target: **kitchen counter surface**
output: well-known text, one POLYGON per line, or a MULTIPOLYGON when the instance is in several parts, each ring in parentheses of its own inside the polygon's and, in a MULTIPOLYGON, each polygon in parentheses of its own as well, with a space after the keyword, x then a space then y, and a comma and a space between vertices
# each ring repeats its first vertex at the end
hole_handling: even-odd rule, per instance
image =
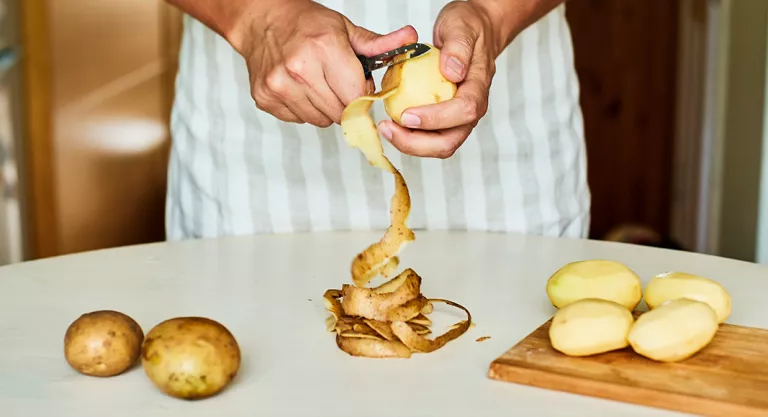
MULTIPOLYGON (((402 252, 400 268, 411 267, 423 277, 422 291, 427 297, 451 299, 469 308, 477 325, 460 338, 431 354, 415 354, 409 360, 352 358, 335 347, 334 334, 325 331, 322 292, 350 282, 349 265, 354 255, 380 237, 380 233, 310 234, 224 238, 144 245, 86 253, 0 267, 0 416, 126 416, 227 416, 396 417, 575 416, 678 416, 678 413, 496 381, 487 377, 489 363, 555 314, 545 292, 546 279, 566 262, 599 258, 623 262, 641 276, 644 285, 652 275, 670 270, 680 270, 717 279, 733 296, 733 312, 727 323, 768 328, 768 312, 764 302, 768 289, 768 267, 710 256, 606 242, 499 234, 416 232, 417 239, 402 252), (68 325, 82 313, 103 309, 117 310, 132 316, 146 332, 167 318, 192 315, 209 317, 225 325, 239 341, 243 357, 241 371, 231 385, 218 396, 198 401, 183 401, 163 395, 148 381, 139 365, 124 374, 110 378, 87 377, 72 370, 63 358, 63 337, 68 325), (492 337, 477 343, 481 336, 492 337)), ((461 312, 437 305, 432 316, 437 322, 449 324, 461 318, 461 312)))

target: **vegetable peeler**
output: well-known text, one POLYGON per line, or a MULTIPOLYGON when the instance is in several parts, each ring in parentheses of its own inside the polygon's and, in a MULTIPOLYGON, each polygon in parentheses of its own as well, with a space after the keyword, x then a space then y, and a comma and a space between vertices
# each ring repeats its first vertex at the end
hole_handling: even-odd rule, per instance
POLYGON ((370 57, 366 57, 363 55, 357 55, 362 65, 364 73, 366 79, 370 78, 372 71, 401 63, 407 60, 421 55, 432 49, 427 45, 419 43, 414 44, 406 45, 384 53, 370 57))

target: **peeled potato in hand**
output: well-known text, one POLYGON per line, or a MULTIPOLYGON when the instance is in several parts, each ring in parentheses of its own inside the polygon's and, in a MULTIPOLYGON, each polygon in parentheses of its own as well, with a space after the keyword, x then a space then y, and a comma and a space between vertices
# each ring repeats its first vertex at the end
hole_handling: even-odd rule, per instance
POLYGON ((651 310, 667 301, 680 298, 686 298, 707 303, 717 314, 718 323, 722 323, 731 315, 731 297, 724 287, 712 279, 681 272, 669 272, 655 276, 651 279, 645 289, 645 301, 651 310))
POLYGON ((164 321, 149 331, 142 347, 142 364, 146 374, 153 383, 163 392, 174 397, 186 399, 199 399, 217 394, 231 382, 239 370, 241 359, 240 349, 234 337, 223 325, 210 319, 198 317, 181 317, 164 321))
POLYGON ((558 311, 553 318, 549 331, 550 340, 554 349, 569 356, 587 356, 624 348, 628 346, 627 336, 634 321, 634 317, 626 307, 613 301, 598 299, 582 299, 569 304, 558 311))
POLYGON ((144 335, 139 325, 130 317, 117 311, 103 310, 84 314, 70 324, 65 334, 64 341, 64 351, 67 362, 76 370, 87 375, 105 377, 117 375, 125 371, 135 364, 138 359, 144 335))
POLYGON ((439 103, 453 98, 457 90, 457 85, 445 78, 440 70, 440 50, 434 47, 430 51, 418 57, 410 59, 401 64, 389 67, 382 80, 382 92, 395 88, 396 92, 383 100, 386 113, 397 123, 401 124, 400 117, 407 108, 439 103))
POLYGON ((635 322, 630 331, 628 338, 630 344, 635 352, 650 359, 665 362, 673 362, 687 359, 708 345, 714 337, 718 328, 718 322, 716 313, 708 304, 694 300, 681 298, 669 301, 648 312, 642 314, 635 322))
POLYGON ((616 302, 633 311, 642 299, 642 285, 640 279, 634 272, 624 265, 618 262, 606 260, 585 260, 567 264, 554 273, 547 281, 546 291, 551 302, 556 308, 562 308, 576 301, 587 298, 597 298, 616 302))
MULTIPOLYGON (((374 101, 383 100, 386 113, 396 123, 401 124, 401 115, 407 108, 439 103, 453 98, 457 90, 457 86, 443 76, 440 67, 440 50, 430 45, 431 49, 425 53, 388 68, 382 80, 382 90, 372 95, 359 97, 346 106, 341 117, 342 132, 348 145, 361 151, 371 165, 388 172, 395 174, 396 169, 386 157, 383 150, 376 124, 369 113, 374 101)), ((379 268, 382 268, 387 261, 383 260, 379 268)))

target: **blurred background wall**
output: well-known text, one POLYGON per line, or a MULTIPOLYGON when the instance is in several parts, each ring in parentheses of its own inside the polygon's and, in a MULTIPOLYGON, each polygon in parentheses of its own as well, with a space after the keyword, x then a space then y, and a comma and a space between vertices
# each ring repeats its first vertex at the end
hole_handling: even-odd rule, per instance
MULTIPOLYGON (((768 1, 759 0, 571 0, 566 7, 574 41, 576 65, 580 80, 589 160, 589 178, 593 195, 591 238, 641 242, 768 263, 768 147, 766 75, 768 40, 768 1)), ((0 263, 124 245, 163 240, 165 177, 169 142, 168 123, 179 42, 181 14, 161 0, 100 2, 91 0, 0 0, 0 74, 0 154, 3 192, 0 197, 0 263)))
POLYGON ((18 9, 19 35, 18 54, 23 76, 20 83, 23 95, 17 105, 24 111, 17 141, 26 146, 18 160, 24 169, 26 195, 23 251, 28 259, 164 239, 163 222, 166 164, 169 141, 168 124, 180 30, 180 14, 161 0, 140 1, 116 0, 105 2, 86 0, 0 0, 18 9))

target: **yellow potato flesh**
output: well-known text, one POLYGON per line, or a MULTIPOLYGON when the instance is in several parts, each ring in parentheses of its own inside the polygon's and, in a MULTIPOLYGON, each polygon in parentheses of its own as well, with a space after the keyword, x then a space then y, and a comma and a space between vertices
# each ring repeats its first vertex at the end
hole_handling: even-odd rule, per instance
POLYGON ((686 298, 707 303, 717 314, 718 323, 722 323, 731 315, 731 297, 722 285, 711 279, 681 272, 671 272, 655 276, 649 282, 645 289, 645 300, 650 309, 656 308, 667 301, 682 298, 686 298))
POLYGON ((556 308, 562 308, 578 300, 589 298, 596 298, 616 302, 633 311, 642 299, 642 285, 640 279, 634 272, 624 265, 618 262, 605 260, 586 260, 567 264, 553 274, 547 281, 546 291, 551 302, 556 308))
POLYGON ((406 61, 401 65, 390 67, 385 74, 382 80, 382 90, 387 91, 396 87, 397 91, 384 99, 384 107, 386 112, 396 123, 401 124, 400 118, 405 110, 412 107, 434 104, 453 98, 457 89, 457 85, 445 78, 440 71, 440 51, 435 48, 423 55, 406 61))
POLYGON ((240 349, 232 334, 222 325, 212 320, 198 317, 183 317, 166 320, 154 327, 147 335, 142 348, 142 365, 147 376, 161 391, 174 397, 185 399, 196 399, 208 397, 217 394, 233 380, 239 370, 241 359, 240 349))
POLYGON ((598 299, 581 299, 557 311, 553 318, 549 331, 550 340, 554 349, 569 356, 587 356, 624 348, 628 346, 627 336, 634 321, 634 318, 629 310, 623 305, 610 301, 598 299))
POLYGON ((125 371, 135 364, 139 357, 140 349, 144 336, 142 329, 132 318, 120 312, 104 310, 84 314, 70 324, 65 334, 64 341, 64 351, 67 362, 76 370, 86 375, 105 377, 117 375, 125 371))
POLYGON ((635 352, 650 359, 663 362, 673 362, 687 359, 708 345, 712 340, 718 328, 717 314, 708 304, 699 301, 682 298, 669 301, 648 312, 644 313, 636 320, 629 333, 628 338, 630 344, 635 352))

